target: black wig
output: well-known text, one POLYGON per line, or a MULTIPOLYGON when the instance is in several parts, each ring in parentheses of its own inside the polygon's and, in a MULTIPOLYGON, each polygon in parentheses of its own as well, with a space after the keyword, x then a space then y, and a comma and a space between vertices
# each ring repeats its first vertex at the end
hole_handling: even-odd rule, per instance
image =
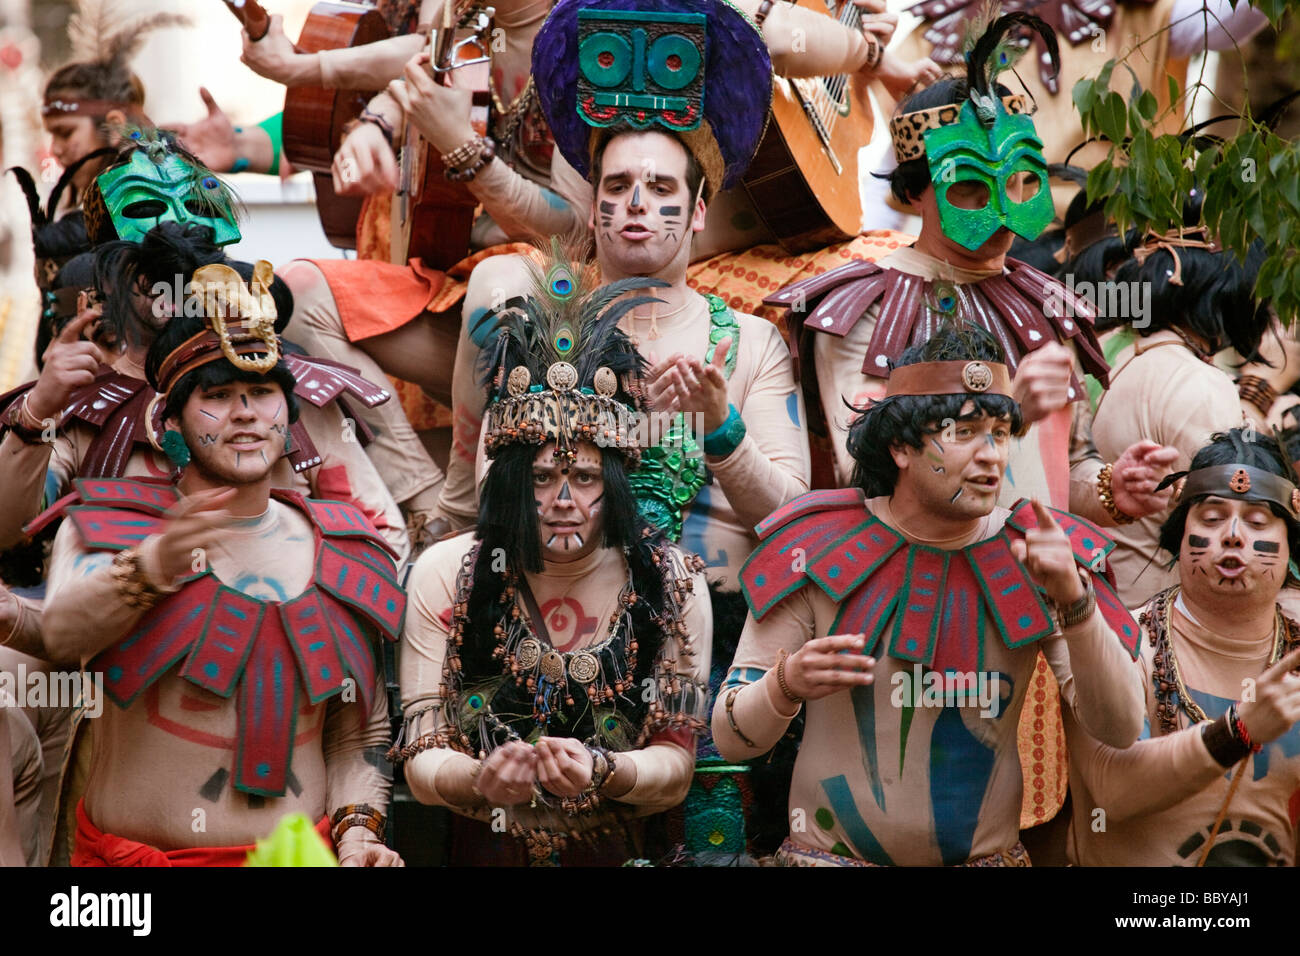
MULTIPOLYGON (((901 445, 921 449, 926 437, 942 430, 944 419, 973 420, 984 416, 1009 418, 1012 430, 1018 432, 1023 424, 1020 407, 1012 398, 1001 395, 978 394, 892 396, 853 410, 860 413, 850 426, 846 446, 855 463, 851 484, 861 488, 868 497, 891 494, 898 477, 898 469, 891 455, 891 447, 901 445), (964 415, 961 410, 970 401, 974 407, 964 415)), ((946 324, 924 343, 907 348, 892 369, 925 362, 972 360, 1001 363, 1004 359, 1001 348, 989 333, 975 326, 956 327, 946 324)))

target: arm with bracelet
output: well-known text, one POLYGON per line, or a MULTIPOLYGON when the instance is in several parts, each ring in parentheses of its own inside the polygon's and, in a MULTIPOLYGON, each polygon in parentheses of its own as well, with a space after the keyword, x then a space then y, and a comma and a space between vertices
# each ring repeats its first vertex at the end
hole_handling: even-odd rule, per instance
POLYGON ((392 773, 384 759, 390 741, 386 691, 381 673, 371 694, 370 714, 363 714, 360 699, 346 703, 339 697, 331 698, 327 706, 324 730, 323 750, 327 777, 327 808, 340 866, 404 866, 399 856, 385 845, 387 812, 392 786, 392 773))

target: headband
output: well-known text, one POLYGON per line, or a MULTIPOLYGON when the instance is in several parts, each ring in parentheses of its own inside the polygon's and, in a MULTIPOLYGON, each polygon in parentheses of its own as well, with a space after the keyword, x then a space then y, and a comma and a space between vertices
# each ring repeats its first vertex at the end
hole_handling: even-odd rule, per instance
POLYGON ((922 396, 952 394, 983 394, 1011 396, 1011 382, 1006 364, 976 360, 958 360, 918 363, 893 369, 888 379, 886 398, 907 395, 922 396))

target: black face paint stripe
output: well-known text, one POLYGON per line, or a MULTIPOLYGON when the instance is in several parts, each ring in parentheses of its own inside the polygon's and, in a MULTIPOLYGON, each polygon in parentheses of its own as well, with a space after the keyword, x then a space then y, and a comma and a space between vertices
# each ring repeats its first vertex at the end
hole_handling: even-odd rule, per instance
POLYGON ((1189 546, 1199 548, 1208 548, 1211 543, 1208 538, 1193 534, 1188 534, 1188 542, 1189 546))
POLYGON ((641 201, 640 198, 640 184, 638 183, 634 188, 634 190, 631 201, 633 206, 639 206, 641 201))
POLYGON ((613 215, 616 210, 615 206, 612 202, 604 201, 599 201, 599 210, 602 214, 609 215, 613 215))
POLYGON ((666 206, 660 207, 659 212, 661 216, 679 216, 682 212, 682 207, 678 205, 666 206))
POLYGON ((248 407, 247 396, 242 394, 240 396, 243 407, 246 408, 248 407))
POLYGON ((1254 550, 1263 553, 1274 554, 1280 552, 1280 546, 1278 542, 1260 541, 1255 541, 1253 545, 1254 550))

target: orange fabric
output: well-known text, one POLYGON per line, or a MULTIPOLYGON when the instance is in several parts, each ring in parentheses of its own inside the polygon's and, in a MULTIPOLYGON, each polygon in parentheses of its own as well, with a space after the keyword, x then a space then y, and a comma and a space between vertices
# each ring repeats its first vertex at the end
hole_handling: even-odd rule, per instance
POLYGON ((417 258, 405 266, 371 260, 316 259, 312 261, 324 274, 336 303, 343 327, 350 341, 355 342, 391 331, 414 319, 441 290, 446 278, 444 273, 424 266, 417 258))
POLYGON ((1021 814, 1021 829, 1045 823, 1054 818, 1062 807, 1068 788, 1069 763, 1062 718, 1058 684, 1044 657, 1040 652, 1017 730, 1017 737, 1024 784, 1021 814))
MULTIPOLYGON (((254 845, 209 848, 197 847, 166 851, 135 841, 101 832, 89 819, 84 809, 84 800, 79 800, 76 807, 77 823, 76 840, 71 862, 73 867, 172 867, 181 866, 234 867, 243 865, 248 854, 254 849, 254 845)), ((333 848, 328 817, 323 817, 316 827, 317 833, 333 848)))
POLYGON ((790 255, 777 244, 758 245, 745 250, 725 253, 690 265, 687 272, 688 285, 700 292, 719 295, 733 309, 762 317, 778 325, 788 342, 788 332, 781 320, 783 310, 761 305, 763 298, 792 283, 819 275, 853 260, 875 261, 916 240, 914 236, 889 230, 872 230, 840 243, 799 255, 790 255))

